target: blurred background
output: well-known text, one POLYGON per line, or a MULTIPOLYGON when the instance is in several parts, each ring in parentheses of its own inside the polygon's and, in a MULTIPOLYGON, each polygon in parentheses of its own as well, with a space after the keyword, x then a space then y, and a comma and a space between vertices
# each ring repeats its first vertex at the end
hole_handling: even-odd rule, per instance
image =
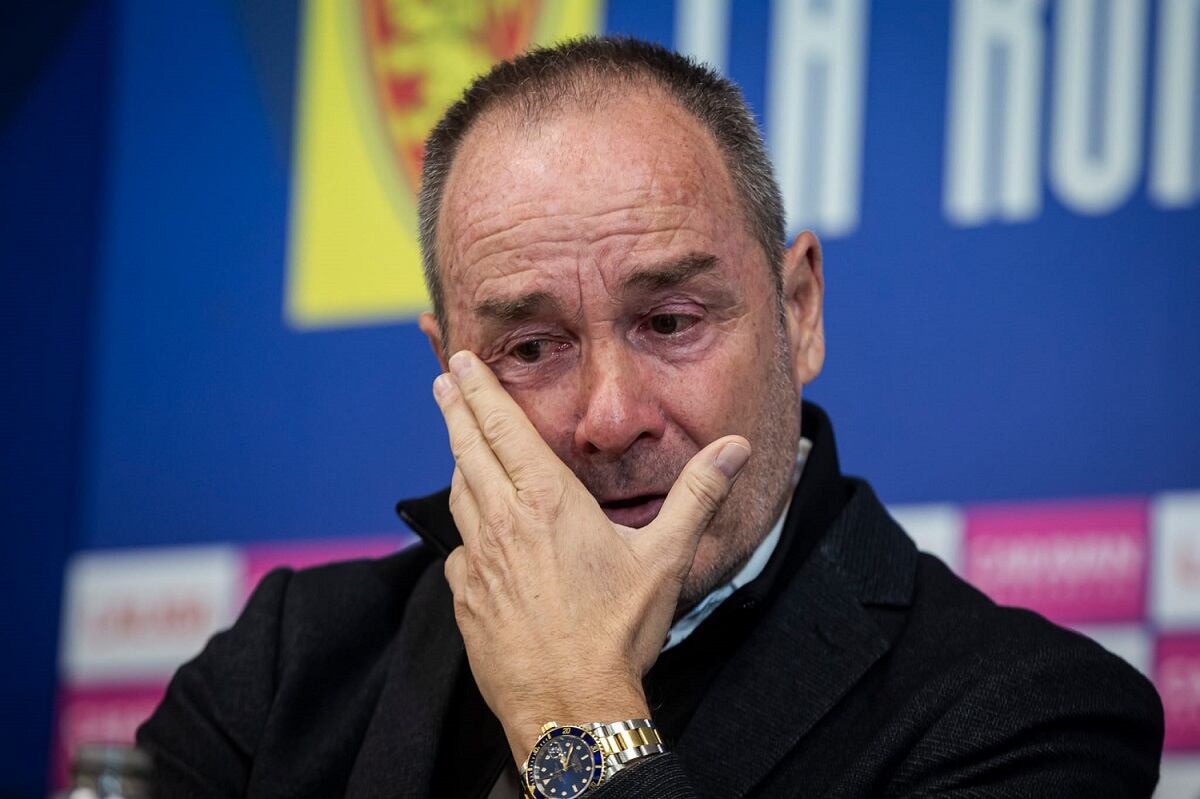
POLYGON ((1200 182, 1200 0, 773 0, 497 0, 490 2, 211 0, 8 0, 0 11, 0 318, 3 324, 3 658, 0 662, 0 797, 40 797, 62 783, 71 746, 82 740, 125 739, 158 699, 173 669, 234 617, 255 580, 271 566, 386 553, 412 540, 392 512, 394 500, 443 487, 452 468, 429 387, 437 366, 413 320, 425 303, 415 240, 414 199, 424 134, 473 73, 532 44, 589 32, 631 33, 693 54, 739 82, 764 129, 788 206, 790 233, 812 227, 826 243, 828 365, 807 394, 833 416, 845 471, 867 477, 916 539, 998 600, 1030 607, 1101 640, 1155 680, 1168 711, 1162 797, 1200 796, 1200 182))

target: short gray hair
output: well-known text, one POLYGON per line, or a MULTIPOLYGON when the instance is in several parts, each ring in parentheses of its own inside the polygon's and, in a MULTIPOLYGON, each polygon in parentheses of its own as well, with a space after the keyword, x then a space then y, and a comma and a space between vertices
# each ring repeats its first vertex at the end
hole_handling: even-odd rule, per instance
POLYGON ((419 231, 425 281, 444 340, 447 334, 436 235, 446 181, 458 148, 477 120, 490 109, 514 110, 522 120, 530 121, 569 103, 592 103, 611 94, 613 86, 659 88, 697 119, 711 133, 724 158, 750 230, 766 256, 777 293, 781 293, 781 268, 785 243, 784 214, 781 195, 758 127, 738 87, 702 64, 656 44, 625 37, 581 37, 550 47, 533 49, 513 59, 496 64, 489 72, 477 78, 445 113, 426 140, 418 209, 419 231))

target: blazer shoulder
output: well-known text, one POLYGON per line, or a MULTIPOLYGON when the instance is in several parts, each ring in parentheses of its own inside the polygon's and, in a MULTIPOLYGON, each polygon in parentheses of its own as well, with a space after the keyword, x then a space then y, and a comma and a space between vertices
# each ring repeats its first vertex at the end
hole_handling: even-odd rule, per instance
POLYGON ((393 597, 408 593, 437 556, 428 546, 418 542, 383 557, 342 560, 294 570, 290 591, 316 595, 326 602, 348 596, 359 602, 364 593, 387 592, 393 597))
POLYGON ((339 561, 293 571, 288 569, 280 570, 290 574, 283 600, 279 605, 280 621, 285 632, 290 628, 300 628, 308 633, 318 633, 327 646, 341 634, 359 635, 368 627, 393 628, 404 614, 422 577, 432 568, 440 568, 436 554, 426 546, 419 543, 382 558, 339 561))
MULTIPOLYGON (((1031 610, 998 605, 930 554, 920 554, 913 605, 905 637, 912 637, 937 659, 951 659, 974 684, 1007 684, 1011 689, 1030 681, 1039 683, 1029 695, 1044 694, 1044 700, 1062 707, 1109 707, 1142 719, 1149 727, 1162 726, 1162 712, 1160 698, 1149 680, 1131 665, 1086 636, 1060 626, 1031 610)), ((1021 707, 1026 697, 1021 697, 1014 706, 1021 707)))
MULTIPOLYGON (((248 786, 280 767, 295 773, 301 766, 266 753, 299 746, 304 739, 319 740, 322 747, 351 746, 348 742, 360 740, 385 681, 391 648, 405 617, 424 618, 438 594, 417 594, 436 562, 429 550, 417 545, 381 559, 344 561, 298 570, 279 568, 263 577, 232 627, 214 636, 200 654, 177 671, 160 706, 139 731, 138 740, 156 759, 157 776, 165 795, 182 797, 258 795, 248 786)), ((341 779, 336 763, 313 778, 341 779)), ((312 792, 312 796, 341 794, 340 787, 312 792)))
POLYGON ((913 604, 893 656, 893 668, 911 688, 904 706, 905 715, 922 732, 897 774, 897 783, 920 795, 954 795, 954 789, 969 790, 983 784, 1006 787, 1007 795, 1044 795, 1048 786, 1059 786, 1058 795, 1100 795, 1149 796, 1156 781, 1163 734, 1162 705, 1151 683, 1133 667, 1083 635, 1057 626, 1033 611, 997 605, 930 555, 920 555, 913 604))

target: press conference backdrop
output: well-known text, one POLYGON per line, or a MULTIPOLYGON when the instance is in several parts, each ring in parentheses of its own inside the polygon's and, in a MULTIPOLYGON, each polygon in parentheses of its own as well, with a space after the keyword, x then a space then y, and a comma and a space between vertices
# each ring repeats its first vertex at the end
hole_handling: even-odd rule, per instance
MULTIPOLYGON (((411 540, 390 510, 395 499, 441 488, 452 472, 441 422, 429 392, 438 368, 413 318, 425 304, 413 224, 422 137, 470 76, 528 45, 593 31, 634 34, 697 56, 738 82, 761 123, 783 188, 791 234, 812 227, 826 244, 828 365, 807 394, 832 413, 846 471, 868 477, 916 539, 1001 602, 1030 606, 1103 642, 1154 679, 1168 709, 1162 797, 1200 795, 1200 258, 1200 0, 748 1, 534 0, 458 3, 312 0, 298 7, 268 0, 90 3, 11 122, 0 154, 11 157, 80 100, 79 79, 97 90, 73 111, 97 123, 81 168, 97 185, 94 205, 76 213, 96 230, 77 270, 86 280, 81 437, 65 574, 51 765, 27 759, 13 769, 49 769, 56 784, 73 741, 126 736, 156 702, 172 670, 233 618, 257 578, 272 566, 391 551, 411 540)), ((29 717, 50 716, 50 708, 26 702, 29 717)))

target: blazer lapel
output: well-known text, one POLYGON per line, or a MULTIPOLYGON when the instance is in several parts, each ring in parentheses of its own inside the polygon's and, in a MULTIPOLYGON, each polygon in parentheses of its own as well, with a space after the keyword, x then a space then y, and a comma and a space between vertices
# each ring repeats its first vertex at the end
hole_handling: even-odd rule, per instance
POLYGON ((463 643, 453 616, 452 597, 440 568, 433 566, 424 572, 413 591, 404 620, 390 653, 387 677, 348 784, 346 796, 357 799, 398 799, 402 797, 424 797, 429 795, 438 742, 453 689, 464 655, 463 643))
POLYGON ((678 745, 678 752, 697 789, 707 796, 733 798, 745 796, 837 703, 887 651, 891 643, 863 606, 871 604, 908 605, 916 559, 916 550, 883 509, 865 484, 861 485, 815 551, 811 553, 745 643, 719 675, 695 713, 678 745), (880 569, 883 573, 862 573, 861 568, 880 569), (861 552, 876 547, 870 556, 861 552))

